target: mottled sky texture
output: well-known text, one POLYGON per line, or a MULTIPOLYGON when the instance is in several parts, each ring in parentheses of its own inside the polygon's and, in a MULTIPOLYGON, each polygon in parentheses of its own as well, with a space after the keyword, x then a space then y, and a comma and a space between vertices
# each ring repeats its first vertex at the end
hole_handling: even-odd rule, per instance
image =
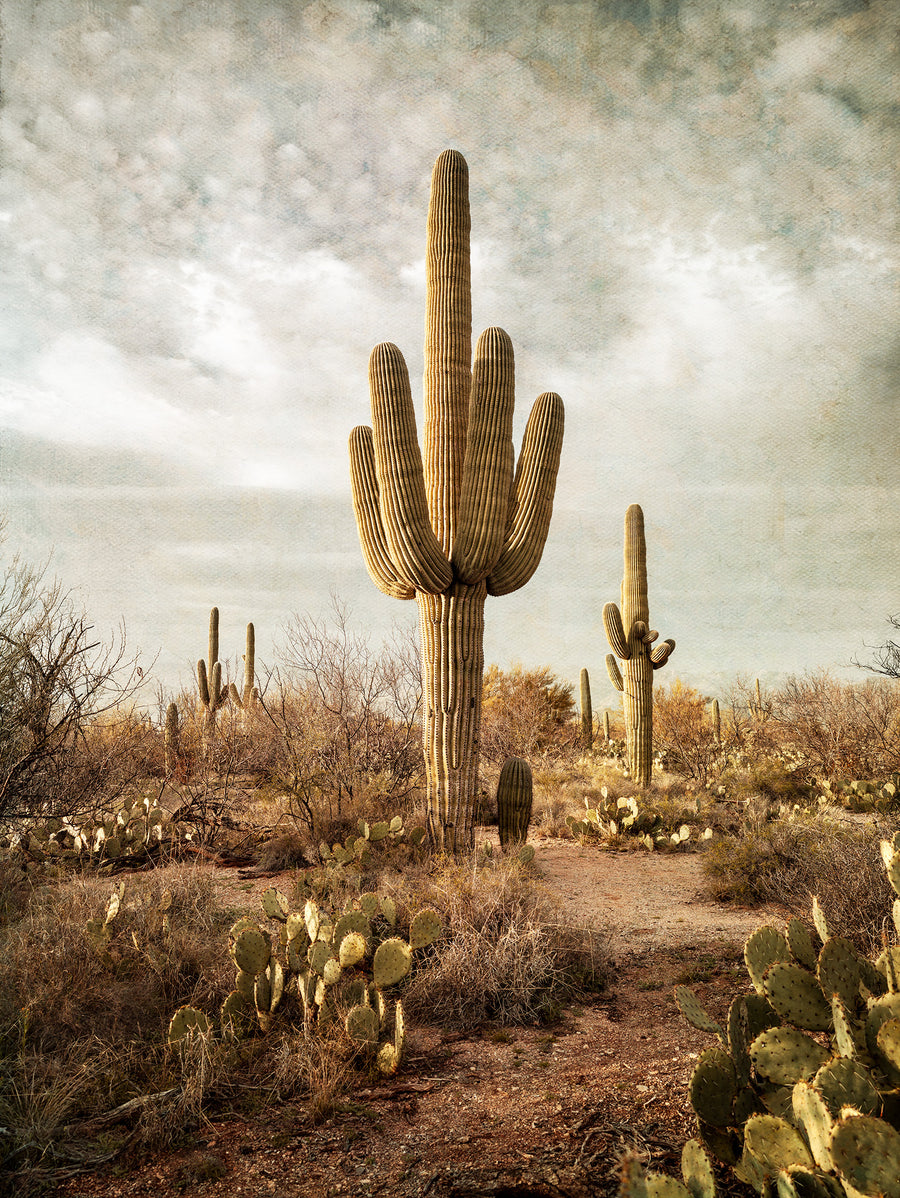
POLYGON ((223 656, 240 654, 246 621, 256 622, 259 657, 271 662, 283 620, 295 610, 326 616, 332 591, 377 635, 415 611, 376 592, 362 566, 350 504, 346 444, 351 426, 368 420, 366 358, 378 340, 402 346, 416 387, 422 371, 425 218, 430 167, 442 148, 458 147, 470 162, 475 325, 503 325, 517 348, 517 430, 538 392, 557 389, 567 404, 567 428, 554 517, 543 565, 525 590, 487 605, 487 659, 549 665, 571 681, 588 665, 598 702, 614 699, 605 679, 601 608, 620 591, 623 512, 634 501, 646 511, 652 623, 679 645, 666 673, 715 693, 738 672, 767 679, 817 666, 840 668, 888 635, 887 615, 900 612, 900 293, 898 289, 898 5, 891 0, 596 0, 592 3, 248 0, 37 0, 3 6, 0 210, 0 505, 9 518, 6 551, 43 561, 77 592, 103 632, 122 619, 167 686, 186 680, 205 647, 208 608, 221 607, 223 656))

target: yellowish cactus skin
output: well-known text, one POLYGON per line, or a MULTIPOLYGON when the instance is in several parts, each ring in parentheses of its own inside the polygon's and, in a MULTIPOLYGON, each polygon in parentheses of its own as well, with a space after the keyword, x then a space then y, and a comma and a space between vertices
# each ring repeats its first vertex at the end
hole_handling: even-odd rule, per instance
POLYGON ((627 759, 630 776, 638 784, 649 785, 652 771, 652 694, 653 672, 665 664, 675 647, 675 640, 668 639, 653 648, 659 633, 650 629, 647 587, 646 546, 642 508, 635 503, 628 508, 625 519, 624 574, 622 586, 622 608, 611 602, 603 608, 603 623, 612 652, 606 659, 609 676, 616 689, 623 692, 627 759), (625 662, 624 678, 619 668, 617 657, 625 662))
POLYGON ((381 591, 395 598, 418 600, 423 664, 423 732, 431 842, 439 851, 460 852, 473 848, 483 665, 484 604, 486 596, 507 594, 527 583, 539 564, 549 526, 563 434, 563 404, 556 393, 541 394, 531 411, 517 464, 513 447, 514 359, 511 340, 501 328, 489 328, 479 338, 472 363, 468 168, 461 153, 445 150, 434 166, 427 226, 423 453, 420 449, 407 367, 399 348, 387 342, 374 348, 368 368, 373 426, 354 428, 350 438, 351 479, 360 541, 368 572, 381 591))

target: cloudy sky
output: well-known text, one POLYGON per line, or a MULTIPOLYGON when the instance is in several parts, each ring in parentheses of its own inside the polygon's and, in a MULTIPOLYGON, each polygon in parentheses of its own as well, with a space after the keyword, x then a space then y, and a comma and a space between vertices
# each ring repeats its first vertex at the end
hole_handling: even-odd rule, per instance
POLYGON ((679 645, 666 673, 715 693, 739 672, 768 679, 816 667, 842 668, 890 634, 886 616, 900 611, 900 487, 898 222, 898 6, 891 0, 600 0, 589 3, 465 0, 38 0, 4 6, 0 184, 0 506, 9 520, 5 551, 50 564, 106 633, 121 620, 166 687, 180 684, 205 649, 208 608, 221 607, 223 657, 240 654, 246 621, 256 622, 258 656, 268 662, 292 611, 326 617, 332 592, 377 636, 415 611, 376 592, 362 565, 350 503, 346 443, 351 426, 369 421, 365 363, 374 343, 391 339, 404 349, 415 385, 422 372, 425 219, 431 163, 446 146, 462 150, 471 168, 474 330, 497 323, 510 332, 517 354, 517 429, 538 392, 556 389, 566 401, 567 425, 554 517, 542 567, 525 589, 487 604, 487 659, 550 666, 571 681, 588 665, 600 703, 614 698, 605 678, 601 606, 619 597, 624 509, 638 501, 646 513, 652 623, 679 645))

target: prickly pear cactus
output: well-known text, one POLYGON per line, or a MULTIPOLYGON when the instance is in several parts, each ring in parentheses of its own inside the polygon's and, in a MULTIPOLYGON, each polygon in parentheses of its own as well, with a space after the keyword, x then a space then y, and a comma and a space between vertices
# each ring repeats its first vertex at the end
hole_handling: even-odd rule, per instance
POLYGON ((622 607, 610 602, 603 608, 603 623, 612 652, 606 659, 610 679, 623 696, 628 766, 631 779, 639 785, 648 785, 651 779, 653 762, 652 709, 653 672, 664 666, 675 647, 675 640, 667 639, 652 648, 659 634, 650 628, 647 589, 646 547, 643 513, 639 505, 633 504, 627 510, 625 520, 624 577, 622 585, 622 607), (625 662, 624 680, 617 661, 617 656, 625 662))
POLYGON ((533 798, 533 784, 531 767, 525 759, 511 756, 504 763, 500 773, 497 790, 499 837, 501 846, 518 845, 526 840, 531 817, 533 798))
MULTIPOLYGON (((899 947, 888 943, 875 963, 859 955, 849 940, 829 935, 825 915, 814 901, 814 934, 797 919, 789 920, 785 937, 774 927, 761 928, 748 939, 744 955, 754 990, 733 1001, 724 1027, 711 1017, 686 987, 676 987, 675 1001, 690 1024, 718 1037, 719 1045, 700 1055, 690 1080, 690 1094, 703 1147, 765 1198, 900 1198, 900 985, 898 981, 899 947)), ((900 938, 900 834, 881 845, 887 875, 896 894, 893 911, 894 930, 900 938)), ((620 1193, 638 1193, 633 1169, 620 1193)))

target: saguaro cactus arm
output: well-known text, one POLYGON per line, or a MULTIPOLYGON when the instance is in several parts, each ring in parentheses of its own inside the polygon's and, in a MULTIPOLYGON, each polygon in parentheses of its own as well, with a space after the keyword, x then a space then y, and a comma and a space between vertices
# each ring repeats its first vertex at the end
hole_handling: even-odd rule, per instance
POLYGON ((664 665, 675 648, 675 643, 674 639, 668 638, 650 652, 650 659, 654 669, 659 669, 664 665))
POLYGON ((358 426, 352 430, 349 441, 353 500, 359 538, 364 559, 369 575, 383 593, 402 600, 413 599, 416 589, 400 579, 392 560, 381 516, 372 429, 367 426, 358 426))
POLYGON ((602 615, 603 623, 609 644, 617 656, 626 660, 632 655, 623 626, 622 617, 618 606, 614 603, 608 603, 604 606, 602 615))
POLYGON ((616 690, 622 692, 624 688, 622 676, 616 657, 612 654, 608 654, 605 659, 608 673, 611 681, 616 690))
POLYGON ((530 413, 517 466, 514 488, 514 501, 508 530, 500 558, 486 580, 488 593, 497 596, 512 592, 522 587, 532 577, 541 559, 550 522, 564 429, 564 412, 562 400, 556 393, 548 392, 538 397, 530 413))

